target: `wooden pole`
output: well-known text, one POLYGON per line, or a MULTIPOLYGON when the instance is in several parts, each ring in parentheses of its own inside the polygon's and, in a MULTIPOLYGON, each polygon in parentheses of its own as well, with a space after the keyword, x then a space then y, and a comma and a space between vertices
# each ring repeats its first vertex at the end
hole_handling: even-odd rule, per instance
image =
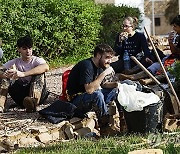
POLYGON ((174 113, 177 114, 179 113, 179 108, 177 103, 176 100, 174 102, 174 97, 172 97, 172 95, 175 96, 172 94, 171 94, 163 87, 162 86, 160 82, 145 68, 134 56, 131 56, 131 58, 144 72, 158 84, 158 86, 162 88, 164 92, 168 93, 169 97, 170 95, 172 105, 173 107, 174 113))
POLYGON ((148 33, 145 27, 144 28, 144 29, 146 33, 146 35, 147 35, 149 39, 153 49, 158 60, 158 62, 159 62, 165 76, 168 82, 170 88, 173 94, 174 95, 178 105, 178 109, 175 110, 175 114, 179 113, 180 102, 174 89, 170 80, 164 67, 159 56, 157 51, 153 43, 151 38, 148 33))

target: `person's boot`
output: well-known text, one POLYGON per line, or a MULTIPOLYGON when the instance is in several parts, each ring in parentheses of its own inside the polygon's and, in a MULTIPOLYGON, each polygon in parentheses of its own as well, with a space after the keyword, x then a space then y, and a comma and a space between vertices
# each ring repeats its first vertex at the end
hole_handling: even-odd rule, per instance
POLYGON ((33 76, 31 83, 29 96, 35 99, 36 99, 36 104, 39 105, 37 104, 42 103, 42 100, 44 96, 41 95, 44 95, 43 92, 44 91, 46 87, 45 83, 44 74, 39 74, 41 75, 37 75, 33 76), (41 103, 40 101, 41 99, 41 103))
POLYGON ((109 123, 109 119, 110 119, 109 115, 105 115, 99 118, 98 119, 98 124, 100 128, 106 127, 109 123))
POLYGON ((127 79, 135 81, 136 80, 137 80, 148 77, 146 73, 142 71, 136 74, 129 75, 123 74, 119 74, 118 77, 119 75, 119 80, 122 81, 127 79))
MULTIPOLYGON (((4 112, 4 108, 6 100, 6 97, 4 95, 0 95, 0 113, 3 113, 4 112)), ((2 91, 2 89, 0 90, 1 91, 2 91)), ((0 92, 0 93, 1 93, 2 92, 0 92)))
POLYGON ((114 126, 109 125, 108 126, 101 128, 100 129, 100 135, 103 136, 112 136, 119 135, 121 132, 120 127, 115 126, 113 125, 114 126))
POLYGON ((26 112, 30 113, 33 112, 35 112, 36 111, 37 101, 35 98, 27 96, 27 97, 24 98, 23 103, 24 108, 25 106, 26 112))
MULTIPOLYGON (((140 79, 139 82, 143 85, 155 84, 154 83, 156 82, 151 78, 147 78, 149 79, 140 79)), ((162 82, 166 81, 165 75, 159 75, 155 76, 158 81, 162 82)))
POLYGON ((4 112, 6 110, 5 107, 6 100, 8 92, 9 83, 6 79, 2 79, 1 81, 0 88, 0 113, 4 112))
POLYGON ((109 118, 110 120, 109 115, 107 115, 103 116, 99 121, 100 133, 101 136, 112 136, 120 134, 120 128, 113 125, 109 124, 109 118))

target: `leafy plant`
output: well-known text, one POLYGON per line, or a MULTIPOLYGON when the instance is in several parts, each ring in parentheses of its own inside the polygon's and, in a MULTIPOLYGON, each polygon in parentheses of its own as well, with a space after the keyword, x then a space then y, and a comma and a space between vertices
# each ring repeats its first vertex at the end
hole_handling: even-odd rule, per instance
POLYGON ((178 61, 176 61, 174 67, 171 67, 167 70, 169 70, 171 74, 173 74, 177 82, 180 82, 180 62, 178 61))
POLYGON ((130 15, 139 16, 138 8, 129 8, 125 6, 120 7, 116 7, 113 5, 99 5, 95 4, 93 0, 24 0, 0 0, 0 37, 2 38, 3 42, 4 57, 2 62, 5 62, 10 59, 14 58, 18 56, 16 50, 16 42, 18 38, 25 35, 31 35, 34 41, 34 54, 41 56, 51 63, 59 64, 75 62, 81 59, 92 56, 92 52, 95 46, 99 43, 106 43, 112 46, 115 38, 116 33, 119 29, 122 24, 123 17, 130 15))
POLYGON ((35 53, 44 57, 48 60, 60 57, 73 56, 80 55, 82 56, 91 54, 92 49, 95 45, 99 38, 98 39, 99 32, 102 26, 100 25, 101 13, 101 7, 95 5, 92 0, 31 0, 0 0, 0 36, 3 40, 3 47, 5 51, 4 61, 6 61, 17 56, 15 46, 16 42, 19 37, 27 34, 32 36, 34 40, 34 47, 35 53))

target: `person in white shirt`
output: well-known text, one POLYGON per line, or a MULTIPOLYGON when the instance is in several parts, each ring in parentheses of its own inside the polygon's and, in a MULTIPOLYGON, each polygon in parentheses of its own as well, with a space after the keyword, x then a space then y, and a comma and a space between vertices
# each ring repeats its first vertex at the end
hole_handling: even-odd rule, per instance
POLYGON ((43 94, 42 94, 45 90, 44 73, 49 70, 49 66, 43 58, 38 58, 40 57, 33 56, 33 49, 32 51, 33 43, 32 38, 28 36, 24 36, 24 37, 19 38, 17 42, 17 49, 21 56, 18 58, 13 59, 3 64, 3 68, 1 69, 0 76, 0 112, 6 111, 5 110, 5 103, 7 95, 8 92, 12 98, 15 102, 15 103, 21 107, 26 109, 27 112, 32 112, 36 111, 36 107, 39 103, 43 94))

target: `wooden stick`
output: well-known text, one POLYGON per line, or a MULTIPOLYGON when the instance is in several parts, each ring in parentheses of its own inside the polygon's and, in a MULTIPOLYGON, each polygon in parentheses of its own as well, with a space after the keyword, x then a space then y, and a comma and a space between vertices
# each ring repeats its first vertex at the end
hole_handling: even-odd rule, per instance
POLYGON ((152 46, 154 51, 159 63, 160 63, 160 65, 167 80, 170 88, 173 94, 174 95, 178 105, 178 109, 174 110, 176 115, 178 113, 179 113, 180 102, 174 89, 170 80, 164 67, 159 56, 157 51, 152 41, 152 40, 149 35, 145 27, 144 28, 144 29, 146 33, 146 34, 148 37, 152 46))
POLYGON ((16 123, 20 122, 24 124, 24 122, 30 122, 34 120, 31 119, 20 119, 22 120, 17 120, 6 122, 3 123, 6 124, 16 123))
MULTIPOLYGON (((145 68, 134 56, 131 56, 131 58, 144 72, 158 84, 158 86, 160 86, 167 94, 167 90, 164 89, 164 87, 162 87, 160 82, 145 68)), ((180 110, 178 110, 179 108, 177 102, 175 102, 172 100, 172 96, 168 93, 171 99, 172 104, 175 114, 178 114, 176 113, 180 110)))
POLYGON ((136 57, 132 56, 130 57, 143 71, 151 78, 159 85, 161 84, 148 70, 138 61, 136 57))

